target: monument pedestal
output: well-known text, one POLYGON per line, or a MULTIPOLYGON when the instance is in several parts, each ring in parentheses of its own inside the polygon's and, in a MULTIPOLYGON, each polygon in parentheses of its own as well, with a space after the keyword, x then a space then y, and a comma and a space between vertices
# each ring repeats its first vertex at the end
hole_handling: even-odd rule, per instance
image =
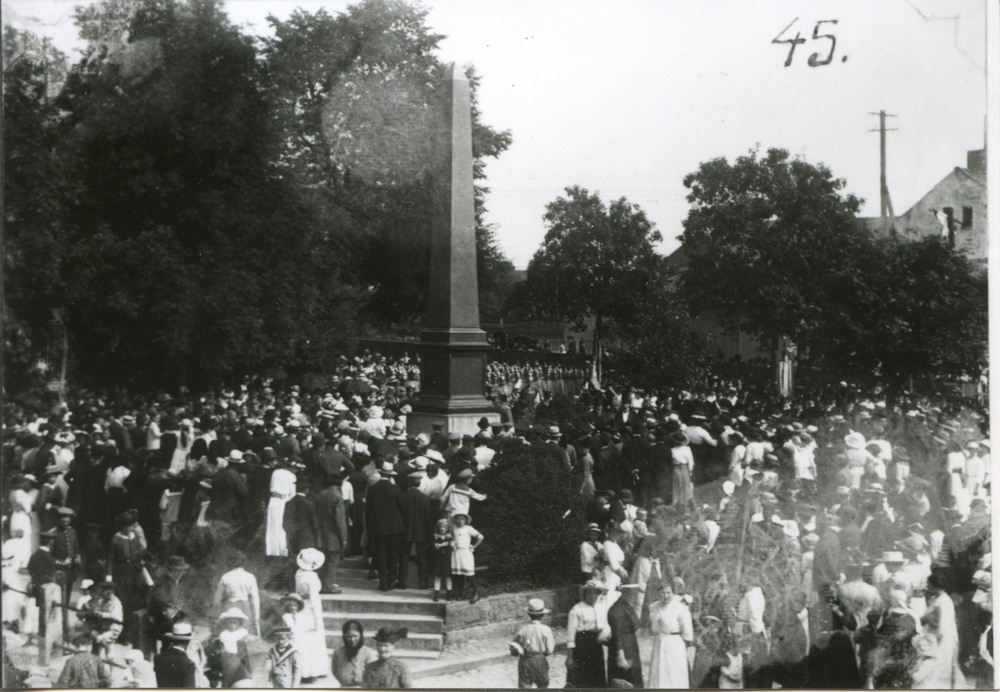
POLYGON ((487 353, 491 347, 486 341, 486 333, 477 328, 425 329, 421 336, 421 391, 412 411, 407 417, 408 433, 414 436, 422 432, 429 434, 433 431, 432 423, 443 422, 445 431, 473 435, 479 432, 478 422, 484 416, 493 424, 500 424, 500 414, 485 396, 487 353))

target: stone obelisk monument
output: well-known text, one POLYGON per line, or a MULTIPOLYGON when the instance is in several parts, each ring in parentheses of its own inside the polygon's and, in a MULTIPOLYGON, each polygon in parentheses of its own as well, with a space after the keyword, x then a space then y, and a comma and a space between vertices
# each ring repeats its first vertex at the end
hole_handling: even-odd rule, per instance
POLYGON ((421 389, 408 420, 409 433, 431 432, 433 422, 444 422, 446 432, 478 433, 477 421, 484 416, 492 422, 499 422, 499 414, 485 396, 488 343, 479 323, 470 88, 465 76, 452 64, 447 68, 441 104, 442 110, 435 140, 434 183, 428 320, 421 336, 421 389))

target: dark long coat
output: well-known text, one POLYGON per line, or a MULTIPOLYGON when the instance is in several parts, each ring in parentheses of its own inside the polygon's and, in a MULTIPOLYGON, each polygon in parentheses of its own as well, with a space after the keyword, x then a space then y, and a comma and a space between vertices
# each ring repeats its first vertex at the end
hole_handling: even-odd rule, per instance
POLYGON ((373 536, 391 535, 404 533, 405 529, 402 508, 402 494, 400 490, 391 480, 383 479, 368 487, 365 503, 365 520, 368 533, 373 536))

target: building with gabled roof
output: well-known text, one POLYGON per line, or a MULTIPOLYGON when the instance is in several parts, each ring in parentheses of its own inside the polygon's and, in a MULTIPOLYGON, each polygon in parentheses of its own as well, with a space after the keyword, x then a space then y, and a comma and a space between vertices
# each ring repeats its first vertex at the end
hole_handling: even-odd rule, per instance
MULTIPOLYGON (((947 238, 952 246, 975 260, 986 263, 988 247, 986 149, 967 152, 967 167, 956 167, 905 213, 897 217, 891 226, 894 233, 907 240, 919 240, 929 236, 937 236, 947 238)), ((883 232, 883 222, 878 216, 859 219, 875 233, 883 232)))

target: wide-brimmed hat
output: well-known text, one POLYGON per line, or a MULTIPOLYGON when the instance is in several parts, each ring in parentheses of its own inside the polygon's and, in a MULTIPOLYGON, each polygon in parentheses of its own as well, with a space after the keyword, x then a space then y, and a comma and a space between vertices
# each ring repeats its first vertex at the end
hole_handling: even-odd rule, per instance
POLYGON ((545 605, 544 601, 540 598, 533 598, 528 601, 527 608, 528 615, 543 615, 551 612, 545 605))
POLYGON ((467 478, 471 478, 475 475, 474 471, 470 468, 466 468, 459 472, 455 477, 459 479, 467 478))
POLYGON ((248 621, 249 619, 247 615, 240 609, 236 607, 233 607, 220 614, 219 619, 220 621, 230 619, 237 619, 243 621, 248 621))
POLYGON ((58 515, 63 516, 71 516, 71 517, 75 515, 75 511, 71 508, 67 507, 57 507, 56 510, 58 515))
POLYGON ((689 444, 689 438, 684 432, 680 431, 676 431, 670 435, 670 440, 674 445, 679 446, 685 446, 689 444))
POLYGON ((380 475, 385 476, 392 476, 397 475, 393 463, 389 460, 385 460, 382 464, 379 470, 380 475))
POLYGON ((172 626, 172 631, 164 635, 164 638, 180 641, 190 641, 194 636, 192 624, 188 622, 177 622, 172 626))
POLYGON ((884 551, 881 556, 880 561, 885 563, 896 564, 902 564, 907 562, 907 560, 900 551, 884 551))
POLYGON ((864 436, 860 433, 852 431, 844 437, 844 443, 848 448, 855 449, 864 449, 866 442, 864 436))
POLYGON ((292 601, 292 602, 296 603, 297 609, 300 611, 304 609, 304 599, 297 593, 292 592, 288 594, 281 599, 282 602, 292 601))
POLYGON ((467 524, 469 520, 470 519, 468 514, 461 512, 455 512, 455 513, 451 515, 450 519, 453 523, 457 517, 465 517, 467 524))
POLYGON ((300 569, 311 571, 315 571, 324 564, 326 557, 324 553, 314 548, 305 548, 297 555, 296 562, 300 569))
POLYGON ((588 591, 592 591, 605 592, 608 590, 606 586, 598 580, 594 579, 590 579, 583 585, 582 589, 584 592, 588 591))
POLYGON ((179 555, 173 555, 168 558, 166 563, 164 566, 169 570, 177 570, 186 571, 191 569, 191 565, 187 564, 185 558, 179 555))
POLYGON ((558 438, 563 436, 558 425, 553 425, 548 427, 547 432, 547 436, 551 438, 558 438))
POLYGON ((634 502, 634 497, 630 489, 621 489, 619 495, 619 500, 623 502, 634 502))

